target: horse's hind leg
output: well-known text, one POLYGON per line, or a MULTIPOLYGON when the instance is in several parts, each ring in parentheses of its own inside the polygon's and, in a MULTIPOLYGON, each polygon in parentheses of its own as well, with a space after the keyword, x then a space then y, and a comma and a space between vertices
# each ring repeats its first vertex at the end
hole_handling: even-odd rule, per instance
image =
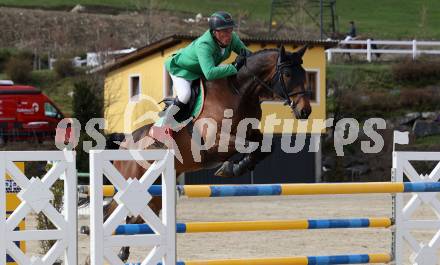
POLYGON ((349 53, 345 53, 343 54, 344 58, 346 56, 350 62, 352 59, 351 54, 349 53))

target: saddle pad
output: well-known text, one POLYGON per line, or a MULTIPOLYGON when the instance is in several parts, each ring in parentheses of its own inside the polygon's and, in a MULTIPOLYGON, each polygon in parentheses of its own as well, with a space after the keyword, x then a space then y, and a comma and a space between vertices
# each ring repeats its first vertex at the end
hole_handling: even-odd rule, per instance
POLYGON ((202 79, 200 79, 200 83, 199 92, 194 104, 194 106, 191 112, 191 116, 193 117, 193 120, 197 119, 201 112, 202 112, 204 103, 205 89, 202 79))

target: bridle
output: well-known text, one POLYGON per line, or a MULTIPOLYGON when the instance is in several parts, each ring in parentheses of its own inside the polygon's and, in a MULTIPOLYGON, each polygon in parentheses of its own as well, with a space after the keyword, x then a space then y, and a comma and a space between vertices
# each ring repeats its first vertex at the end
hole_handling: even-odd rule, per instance
POLYGON ((268 84, 257 76, 251 72, 254 81, 256 81, 263 87, 272 93, 274 93, 284 99, 284 105, 288 105, 295 114, 299 114, 296 108, 298 104, 301 97, 306 97, 310 99, 312 95, 311 89, 305 89, 304 84, 301 84, 301 90, 296 92, 288 92, 283 75, 283 72, 288 71, 287 69, 291 68, 294 64, 291 62, 282 62, 281 59, 280 52, 277 60, 276 68, 275 72, 268 84), (294 96, 298 96, 294 102, 289 98, 294 96))

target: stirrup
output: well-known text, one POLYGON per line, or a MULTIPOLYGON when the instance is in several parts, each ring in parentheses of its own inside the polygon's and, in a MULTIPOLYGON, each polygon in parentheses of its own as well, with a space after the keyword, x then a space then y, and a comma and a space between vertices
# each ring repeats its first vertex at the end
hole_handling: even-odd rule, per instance
POLYGON ((167 141, 173 138, 173 131, 178 131, 187 124, 181 124, 177 121, 175 117, 178 116, 179 112, 182 111, 182 104, 176 99, 174 103, 167 108, 162 114, 160 118, 154 124, 150 129, 149 134, 152 138, 162 142, 167 141), (178 112, 175 108, 179 108, 178 112))

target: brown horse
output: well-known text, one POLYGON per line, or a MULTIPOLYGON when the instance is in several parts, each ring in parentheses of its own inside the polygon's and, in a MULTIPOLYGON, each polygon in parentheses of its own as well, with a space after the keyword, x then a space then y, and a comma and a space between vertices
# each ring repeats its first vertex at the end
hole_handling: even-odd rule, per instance
MULTIPOLYGON (((261 151, 261 142, 264 136, 256 127, 246 131, 246 140, 260 143, 259 148, 252 152, 244 155, 242 159, 236 163, 228 161, 236 152, 235 143, 237 130, 239 122, 246 118, 254 118, 260 120, 262 116, 261 101, 265 99, 282 98, 291 109, 297 119, 307 119, 311 112, 310 99, 310 93, 305 88, 306 72, 302 66, 302 58, 306 50, 306 46, 294 53, 286 52, 282 46, 280 49, 270 49, 259 51, 246 58, 246 64, 240 70, 237 75, 222 79, 210 81, 204 81, 205 87, 205 100, 203 110, 197 119, 209 118, 215 121, 218 131, 213 133, 208 130, 194 126, 192 130, 182 129, 174 134, 174 139, 183 161, 176 159, 175 164, 176 175, 214 166, 222 165, 215 175, 222 176, 235 176, 242 175, 245 171, 254 169, 255 165, 270 153, 261 151), (196 160, 190 148, 195 141, 192 137, 191 131, 197 131, 202 137, 205 142, 215 138, 214 144, 208 149, 201 152, 200 161, 196 160), (220 143, 220 130, 225 116, 231 121, 231 128, 230 139, 227 144, 229 148, 224 152, 219 152, 219 147, 225 148, 225 144, 220 143), (227 109, 233 110, 233 115, 225 115, 227 109)), ((114 165, 120 171, 122 175, 134 178, 140 178, 147 169, 134 161, 115 161, 114 165)), ((148 142, 151 125, 147 125, 134 131, 132 135, 135 142, 148 142)), ((154 197, 149 205, 158 215, 161 209, 161 197, 154 197)), ((104 218, 108 217, 117 205, 113 200, 104 210, 104 218)), ((129 247, 123 247, 118 257, 125 261, 129 255, 129 247)), ((161 146, 157 142, 152 146, 141 146, 142 149, 161 146)), ((133 218, 127 223, 133 223, 143 221, 133 218)), ((196 144, 200 145, 200 141, 196 144)))
MULTIPOLYGON (((366 50, 367 48, 367 44, 354 44, 350 43, 348 44, 344 43, 340 43, 339 46, 342 49, 362 49, 366 50)), ((334 32, 330 35, 331 39, 340 40, 344 40, 346 36, 345 34, 338 32, 334 32)), ((375 39, 369 37, 360 35, 353 38, 350 40, 366 40, 371 39, 369 40, 373 40, 375 39)), ((373 50, 378 49, 378 48, 377 44, 371 44, 371 49, 373 50)), ((350 61, 352 59, 351 54, 352 53, 345 53, 343 54, 349 58, 350 61)), ((372 53, 377 57, 375 58, 380 58, 381 54, 379 53, 372 53)))

